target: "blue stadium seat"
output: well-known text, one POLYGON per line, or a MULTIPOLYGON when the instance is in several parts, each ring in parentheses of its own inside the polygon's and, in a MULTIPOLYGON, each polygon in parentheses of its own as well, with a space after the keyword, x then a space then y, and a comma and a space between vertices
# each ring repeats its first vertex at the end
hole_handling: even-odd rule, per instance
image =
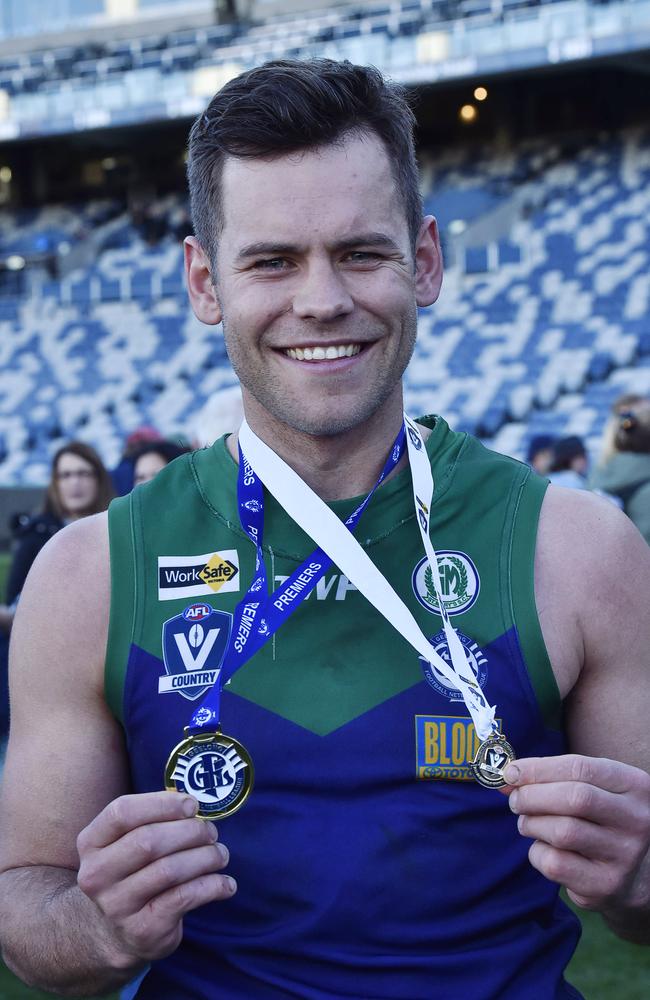
MULTIPOLYGON (((425 203, 440 220, 447 246, 454 246, 454 236, 444 229, 462 217, 470 234, 497 207, 501 213, 527 178, 534 176, 538 199, 513 212, 509 228, 497 232, 492 243, 467 249, 465 268, 449 267, 439 301, 419 317, 419 338, 405 382, 407 404, 416 412, 444 412, 455 427, 476 431, 491 445, 521 457, 532 433, 580 433, 595 454, 611 403, 626 390, 650 393, 650 341, 648 280, 650 269, 650 175, 650 130, 644 135, 626 133, 585 144, 579 155, 563 156, 544 141, 526 143, 504 159, 485 146, 477 153, 452 150, 426 165, 425 203), (627 184, 623 164, 644 183, 627 184)), ((47 467, 56 435, 83 436, 97 444, 109 464, 117 460, 125 435, 140 423, 152 423, 166 433, 187 432, 195 413, 212 393, 232 380, 219 331, 203 326, 191 315, 183 285, 182 252, 176 236, 163 236, 156 245, 145 244, 127 217, 115 229, 95 263, 57 281, 42 273, 29 296, 0 296, 0 349, 4 379, 0 396, 0 420, 7 454, 0 467, 4 482, 23 482, 47 467)), ((42 241, 73 240, 80 221, 87 230, 111 213, 110 205, 53 207, 0 216, 0 247, 43 245, 42 241)), ((182 207, 179 199, 171 197, 154 208, 170 215, 182 207)), ((184 32, 177 46, 190 44, 184 32)))

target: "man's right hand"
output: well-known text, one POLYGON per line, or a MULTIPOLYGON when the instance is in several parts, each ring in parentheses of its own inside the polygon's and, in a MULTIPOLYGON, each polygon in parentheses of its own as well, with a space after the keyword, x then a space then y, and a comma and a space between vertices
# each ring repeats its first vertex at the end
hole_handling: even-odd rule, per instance
POLYGON ((172 953, 182 939, 184 915, 195 908, 234 895, 236 884, 222 873, 229 855, 218 843, 214 826, 196 818, 197 801, 175 791, 131 795, 131 774, 123 728, 106 702, 105 667, 111 587, 107 515, 81 518, 54 535, 36 559, 21 594, 12 633, 11 666, 12 723, 0 794, 0 941, 5 963, 30 986, 67 996, 93 996, 117 990, 149 962, 172 953))
POLYGON ((236 891, 236 882, 229 875, 216 874, 228 864, 229 852, 218 840, 215 826, 196 817, 197 803, 192 797, 175 792, 162 791, 121 796, 107 805, 92 822, 81 831, 77 840, 80 862, 78 882, 80 888, 99 908, 113 932, 119 953, 113 961, 126 967, 161 958, 173 952, 181 942, 183 916, 189 911, 213 901, 229 899, 236 891))

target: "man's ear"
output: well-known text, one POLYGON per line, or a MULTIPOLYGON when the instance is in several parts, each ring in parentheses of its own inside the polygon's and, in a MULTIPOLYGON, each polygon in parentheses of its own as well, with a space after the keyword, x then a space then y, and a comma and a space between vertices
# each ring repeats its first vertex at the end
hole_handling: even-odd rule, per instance
POLYGON ((431 305, 437 300, 442 283, 443 267, 442 255, 436 220, 431 216, 427 216, 423 220, 417 240, 415 250, 415 288, 417 305, 423 307, 431 305))
POLYGON ((184 241, 184 258, 185 272, 189 297, 192 308, 197 318, 202 322, 208 325, 216 325, 221 322, 222 316, 220 305, 217 298, 212 276, 210 263, 207 255, 198 241, 194 236, 187 236, 184 241))

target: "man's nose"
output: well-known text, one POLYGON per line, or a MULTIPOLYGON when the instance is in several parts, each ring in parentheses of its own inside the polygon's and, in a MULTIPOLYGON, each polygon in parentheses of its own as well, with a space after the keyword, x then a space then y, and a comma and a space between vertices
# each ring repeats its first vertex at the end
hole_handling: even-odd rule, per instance
POLYGON ((351 312, 354 307, 353 301, 340 274, 331 262, 320 261, 311 263, 302 275, 302 279, 293 299, 293 312, 302 319, 312 319, 322 322, 330 322, 351 312))

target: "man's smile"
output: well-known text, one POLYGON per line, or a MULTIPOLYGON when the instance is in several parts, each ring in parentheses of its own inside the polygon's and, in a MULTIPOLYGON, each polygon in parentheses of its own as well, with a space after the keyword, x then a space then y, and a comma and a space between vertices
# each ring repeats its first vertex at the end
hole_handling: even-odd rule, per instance
POLYGON ((361 344, 341 344, 339 345, 329 345, 325 346, 319 345, 301 347, 289 348, 284 349, 285 355, 295 360, 304 361, 312 361, 335 360, 341 358, 357 356, 361 350, 361 344))

